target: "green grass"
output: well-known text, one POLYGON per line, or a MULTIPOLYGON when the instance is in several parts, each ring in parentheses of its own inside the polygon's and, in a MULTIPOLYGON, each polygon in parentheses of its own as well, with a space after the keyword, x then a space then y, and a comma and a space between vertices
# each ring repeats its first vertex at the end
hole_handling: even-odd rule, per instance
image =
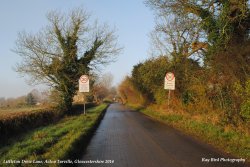
POLYGON ((165 123, 182 131, 186 133, 213 145, 219 149, 238 157, 246 158, 249 162, 250 156, 250 136, 239 131, 230 129, 231 130, 224 130, 225 128, 221 126, 210 123, 199 121, 194 119, 190 116, 187 116, 183 114, 171 112, 172 113, 154 111, 147 109, 142 109, 144 110, 140 110, 140 111, 149 116, 160 121, 165 123))
MULTIPOLYGON (((87 114, 85 115, 81 114, 81 115, 67 117, 58 122, 58 123, 37 129, 29 133, 21 139, 7 146, 0 148, 0 166, 11 166, 11 164, 3 164, 4 159, 5 160, 58 160, 67 158, 71 156, 73 150, 77 148, 77 143, 85 136, 86 136, 97 121, 102 111, 107 107, 106 103, 101 105, 87 110, 87 114)), ((25 166, 25 163, 20 165, 25 166)), ((43 164, 43 165, 49 165, 47 164, 43 164)))

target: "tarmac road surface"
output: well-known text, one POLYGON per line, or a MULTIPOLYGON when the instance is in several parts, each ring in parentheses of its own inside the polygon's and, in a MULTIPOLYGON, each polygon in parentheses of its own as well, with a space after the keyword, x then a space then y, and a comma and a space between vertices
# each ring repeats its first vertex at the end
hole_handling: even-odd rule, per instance
POLYGON ((210 146, 193 139, 166 125, 152 119, 136 111, 132 111, 120 104, 117 103, 110 105, 102 121, 86 150, 79 165, 86 167, 90 166, 107 167, 204 167, 202 166, 211 167, 229 167, 247 166, 247 164, 235 162, 221 162, 233 159, 221 154, 210 146), (219 160, 220 162, 210 162, 213 161, 219 160))

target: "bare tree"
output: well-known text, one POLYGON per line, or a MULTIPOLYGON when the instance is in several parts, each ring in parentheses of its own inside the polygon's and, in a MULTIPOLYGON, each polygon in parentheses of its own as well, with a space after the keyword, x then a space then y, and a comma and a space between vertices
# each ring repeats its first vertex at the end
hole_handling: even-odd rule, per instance
POLYGON ((204 36, 204 32, 198 27, 193 25, 200 21, 195 19, 180 18, 173 15, 169 16, 158 16, 156 20, 156 25, 154 31, 152 31, 150 35, 153 47, 153 51, 158 55, 165 55, 174 61, 178 61, 184 58, 186 59, 191 57, 190 56, 203 58, 203 55, 206 50, 207 45, 208 45, 204 36))
POLYGON ((31 78, 30 83, 34 84, 41 83, 45 83, 52 87, 59 92, 61 99, 61 106, 67 109, 71 108, 73 97, 78 87, 78 80, 81 75, 93 73, 93 71, 103 65, 115 60, 115 56, 122 50, 117 45, 117 37, 114 30, 112 30, 106 25, 100 26, 97 22, 92 26, 88 23, 90 16, 83 9, 75 9, 68 13, 62 13, 55 11, 49 12, 47 16, 49 23, 49 25, 36 34, 32 34, 24 32, 20 33, 16 42, 16 48, 13 50, 22 57, 22 62, 17 65, 16 71, 22 74, 29 75, 31 78))
POLYGON ((189 18, 194 16, 201 20, 200 24, 195 25, 201 26, 203 30, 207 33, 208 37, 208 41, 216 45, 227 47, 228 45, 232 46, 236 44, 241 44, 248 40, 249 36, 250 22, 249 23, 250 15, 249 0, 224 0, 226 1, 218 0, 146 0, 147 5, 156 11, 157 15, 169 15, 174 14, 183 17, 189 18))
POLYGON ((97 77, 96 81, 93 86, 93 94, 95 101, 100 102, 98 101, 102 101, 105 98, 112 94, 113 96, 114 94, 114 90, 112 89, 113 75, 110 73, 106 73, 104 74, 98 78, 97 77))

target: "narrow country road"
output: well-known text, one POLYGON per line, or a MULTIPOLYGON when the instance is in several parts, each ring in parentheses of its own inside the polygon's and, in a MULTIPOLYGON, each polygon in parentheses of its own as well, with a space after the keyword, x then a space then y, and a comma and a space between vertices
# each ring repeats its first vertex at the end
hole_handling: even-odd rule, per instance
POLYGON ((92 163, 84 164, 79 165, 85 166, 129 167, 196 167, 209 166, 214 167, 235 166, 233 167, 242 166, 242 163, 218 162, 202 162, 202 160, 214 158, 229 158, 219 154, 207 145, 200 143, 161 123, 157 122, 138 112, 128 110, 127 108, 119 104, 112 104, 108 109, 100 125, 92 139, 83 156, 81 161, 87 161, 91 160, 92 163), (100 163, 100 161, 104 161, 104 163, 100 163), (98 164, 96 160, 99 160, 98 164), (93 163, 94 160, 97 163, 93 163))

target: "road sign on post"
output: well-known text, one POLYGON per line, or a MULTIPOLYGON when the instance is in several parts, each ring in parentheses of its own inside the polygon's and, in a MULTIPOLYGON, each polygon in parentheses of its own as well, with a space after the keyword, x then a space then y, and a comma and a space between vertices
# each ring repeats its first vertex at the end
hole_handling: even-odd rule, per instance
MULTIPOLYGON (((88 75, 82 75, 79 80, 79 92, 85 93, 83 92, 89 92, 89 79, 88 75)), ((84 99, 84 115, 85 113, 85 97, 84 99)))
POLYGON ((175 77, 173 73, 172 72, 168 72, 165 77, 164 89, 173 90, 175 90, 175 77))
POLYGON ((79 80, 79 92, 89 92, 89 79, 88 75, 82 75, 79 80))
POLYGON ((173 73, 172 72, 168 72, 165 77, 164 88, 165 89, 169 90, 168 95, 168 105, 169 107, 170 99, 170 92, 171 90, 175 90, 175 77, 173 73))

